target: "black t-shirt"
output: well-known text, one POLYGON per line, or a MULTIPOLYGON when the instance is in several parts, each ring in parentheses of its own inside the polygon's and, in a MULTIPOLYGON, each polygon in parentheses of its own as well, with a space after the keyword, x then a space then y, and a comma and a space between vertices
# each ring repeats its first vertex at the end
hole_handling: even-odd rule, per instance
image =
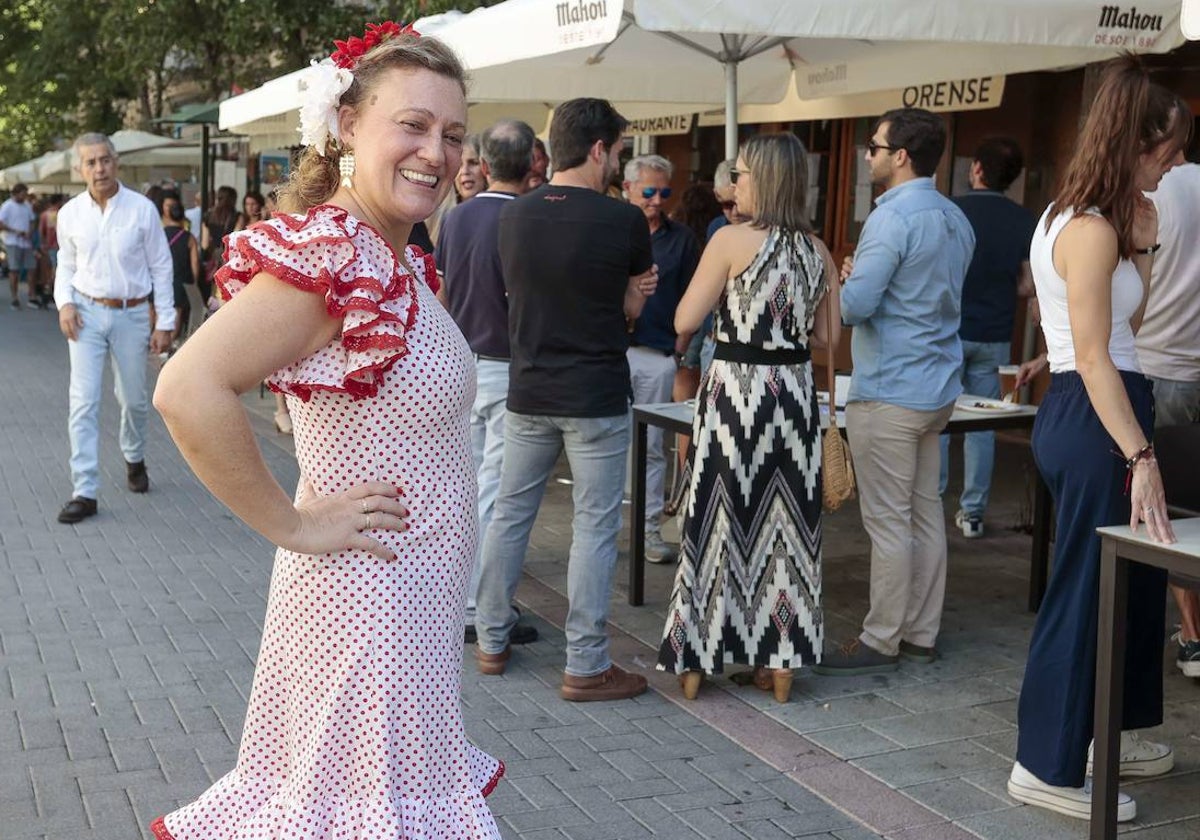
POLYGON ((503 359, 509 358, 508 307, 498 245, 499 213, 516 196, 512 194, 488 190, 451 209, 441 221, 435 258, 442 276, 447 308, 475 353, 503 359))
POLYGON ((585 188, 546 185, 506 204, 500 213, 499 240, 501 262, 509 297, 510 379, 507 407, 514 412, 542 416, 607 417, 627 413, 631 391, 626 352, 628 346, 623 301, 629 278, 649 270, 653 262, 648 224, 639 208, 585 188))
POLYGON ((1017 292, 1021 263, 1029 259, 1030 243, 1037 223, 1032 213, 1000 193, 988 190, 974 190, 953 200, 965 214, 975 233, 976 245, 963 286, 959 336, 968 341, 998 343, 1011 341, 1017 303, 1017 292))

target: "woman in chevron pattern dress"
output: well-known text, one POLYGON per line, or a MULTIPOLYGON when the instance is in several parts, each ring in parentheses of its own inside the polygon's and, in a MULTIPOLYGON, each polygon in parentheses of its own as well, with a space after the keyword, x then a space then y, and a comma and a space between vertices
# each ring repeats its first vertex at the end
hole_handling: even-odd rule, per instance
POLYGON ((819 416, 808 347, 829 345, 827 306, 834 306, 834 322, 839 324, 834 266, 826 246, 809 232, 807 208, 807 156, 803 144, 791 133, 751 137, 741 151, 734 171, 737 208, 750 222, 721 229, 711 240, 675 316, 677 332, 694 331, 715 305, 716 354, 697 399, 680 559, 658 657, 658 668, 679 673, 685 696, 695 698, 702 674, 721 673, 724 663, 752 664, 754 683, 786 701, 794 668, 815 662, 822 648, 821 577, 821 454, 819 416))

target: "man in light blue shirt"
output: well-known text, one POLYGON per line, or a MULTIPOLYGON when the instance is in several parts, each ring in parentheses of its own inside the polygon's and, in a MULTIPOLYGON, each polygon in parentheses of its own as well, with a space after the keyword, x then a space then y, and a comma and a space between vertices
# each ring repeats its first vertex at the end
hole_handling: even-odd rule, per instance
POLYGON ((900 655, 919 661, 932 662, 941 619, 947 556, 944 516, 938 489, 940 466, 939 436, 962 389, 957 375, 963 356, 958 334, 962 286, 976 241, 964 212, 938 192, 932 179, 945 148, 945 130, 940 117, 920 109, 899 109, 886 113, 877 123, 865 153, 874 184, 885 187, 865 225, 853 260, 843 268, 842 320, 854 328, 852 338, 853 369, 846 419, 864 526, 872 540, 870 604, 861 635, 824 656, 819 673, 853 675, 896 669, 900 655))

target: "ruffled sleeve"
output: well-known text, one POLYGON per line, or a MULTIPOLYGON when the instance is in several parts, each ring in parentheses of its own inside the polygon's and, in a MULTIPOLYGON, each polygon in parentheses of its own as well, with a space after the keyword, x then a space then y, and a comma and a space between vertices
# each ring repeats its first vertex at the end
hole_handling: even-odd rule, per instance
MULTIPOLYGON (((310 209, 306 216, 280 215, 226 238, 225 264, 214 276, 225 299, 240 293, 257 274, 267 273, 300 289, 323 295, 328 313, 343 322, 341 332, 328 346, 272 374, 266 382, 274 390, 292 394, 306 401, 318 390, 346 393, 355 399, 376 396, 385 373, 407 353, 406 333, 412 328, 418 311, 416 281, 380 235, 339 207, 323 205, 310 209)), ((419 274, 428 274, 424 259, 409 260, 419 274)))
POLYGON ((425 253, 419 246, 410 244, 406 249, 406 258, 409 264, 423 279, 426 284, 435 295, 439 291, 441 283, 437 270, 435 256, 430 253, 425 253))

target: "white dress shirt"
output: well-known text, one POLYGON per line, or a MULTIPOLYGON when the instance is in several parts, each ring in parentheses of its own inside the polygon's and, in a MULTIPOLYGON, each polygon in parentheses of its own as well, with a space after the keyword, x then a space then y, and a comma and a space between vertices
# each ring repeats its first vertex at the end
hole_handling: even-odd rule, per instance
POLYGON ((74 304, 76 292, 92 298, 134 299, 153 295, 157 315, 156 330, 173 330, 175 325, 172 258, 157 209, 150 200, 122 184, 102 209, 87 191, 65 203, 59 212, 57 224, 59 248, 54 300, 59 308, 74 304))
POLYGON ((28 199, 22 202, 9 198, 0 205, 0 221, 7 227, 0 236, 4 245, 9 247, 30 248, 32 243, 29 235, 33 224, 37 219, 28 199))

